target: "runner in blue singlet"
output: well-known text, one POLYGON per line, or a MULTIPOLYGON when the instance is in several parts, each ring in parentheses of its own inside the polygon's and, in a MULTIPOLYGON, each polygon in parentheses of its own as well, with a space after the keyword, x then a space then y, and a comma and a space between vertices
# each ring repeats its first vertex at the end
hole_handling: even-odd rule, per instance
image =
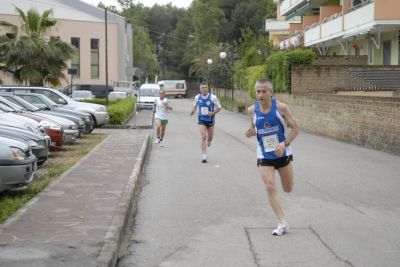
POLYGON ((197 107, 199 107, 198 116, 198 124, 200 132, 201 138, 201 149, 203 154, 201 162, 206 164, 207 160, 207 146, 210 146, 213 138, 214 132, 215 114, 221 110, 221 105, 217 97, 209 92, 209 89, 207 83, 200 83, 200 94, 196 95, 194 103, 191 112, 191 117, 196 111, 197 107))
POLYGON ((289 231, 289 226, 278 198, 275 183, 275 170, 277 170, 281 179, 281 182, 284 192, 291 192, 293 188, 292 149, 290 144, 295 138, 299 132, 299 128, 287 105, 273 98, 273 86, 271 81, 267 80, 261 80, 256 82, 255 88, 256 92, 257 100, 253 106, 249 107, 248 112, 251 118, 251 126, 245 132, 246 137, 257 136, 258 143, 257 150, 257 164, 262 179, 266 188, 269 202, 279 221, 277 228, 273 230, 272 234, 280 236, 289 231), (288 134, 287 127, 292 128, 288 134))

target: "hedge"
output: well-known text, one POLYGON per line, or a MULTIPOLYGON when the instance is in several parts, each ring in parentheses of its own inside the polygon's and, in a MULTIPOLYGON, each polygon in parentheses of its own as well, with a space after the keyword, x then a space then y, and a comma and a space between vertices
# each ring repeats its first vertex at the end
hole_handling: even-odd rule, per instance
POLYGON ((267 58, 266 63, 266 73, 269 78, 273 81, 275 92, 291 92, 291 66, 294 64, 298 65, 301 64, 311 64, 316 55, 312 50, 308 49, 303 49, 297 48, 299 49, 279 51, 272 54, 267 58))
MULTIPOLYGON (((121 99, 116 99, 110 100, 108 101, 107 110, 109 114, 110 119, 109 120, 109 124, 112 125, 120 125, 126 122, 126 121, 135 109, 136 99, 135 97, 127 97, 129 98, 121 99)), ((100 99, 94 98, 96 99, 90 99, 82 101, 85 102, 99 104, 106 105, 106 99, 100 99)))

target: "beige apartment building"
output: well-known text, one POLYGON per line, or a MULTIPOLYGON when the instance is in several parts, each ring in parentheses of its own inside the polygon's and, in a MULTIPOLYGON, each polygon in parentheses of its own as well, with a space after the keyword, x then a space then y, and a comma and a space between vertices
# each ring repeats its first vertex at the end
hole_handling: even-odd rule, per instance
MULTIPOLYGON (((273 0, 273 1, 277 6, 277 14, 276 18, 267 18, 265 22, 265 32, 266 32, 268 36, 270 41, 272 42, 275 47, 279 47, 280 43, 281 40, 286 39, 290 36, 290 25, 293 24, 299 24, 301 23, 300 19, 302 18, 298 16, 293 17, 289 19, 286 19, 286 17, 280 15, 280 1, 278 0, 273 0)), ((296 46, 300 45, 300 43, 296 43, 292 46, 296 46)))
POLYGON ((322 56, 331 55, 361 55, 368 56, 368 65, 398 65, 400 61, 399 45, 400 41, 400 0, 280 0, 276 1, 279 6, 279 16, 283 16, 287 19, 297 16, 301 16, 301 23, 289 23, 289 37, 281 39, 279 46, 282 49, 301 46, 304 47, 315 48, 322 56))
MULTIPOLYGON (((77 69, 77 75, 73 77, 73 83, 106 84, 106 55, 105 14, 104 10, 79 0, 1 0, 0 9, 0 19, 18 25, 21 23, 15 7, 21 8, 25 12, 34 7, 41 15, 45 10, 52 9, 53 13, 52 17, 58 21, 49 34, 49 35, 58 37, 65 42, 69 43, 75 47, 77 52, 73 58, 67 63, 70 68, 77 69)), ((111 85, 113 81, 132 81, 133 73, 132 40, 132 29, 131 24, 126 22, 124 18, 115 14, 108 12, 107 18, 108 54, 108 83, 111 85)), ((5 84, 13 84, 11 77, 0 73, 5 84)), ((61 87, 68 85, 71 77, 65 70, 68 81, 63 81, 61 87)), ((0 29, 0 35, 5 34, 4 29, 0 29)))

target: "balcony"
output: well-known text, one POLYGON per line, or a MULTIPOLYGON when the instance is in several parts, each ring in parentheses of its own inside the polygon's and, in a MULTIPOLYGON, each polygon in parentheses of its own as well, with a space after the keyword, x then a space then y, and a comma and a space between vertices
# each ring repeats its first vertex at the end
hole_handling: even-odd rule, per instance
POLYGON ((302 44, 302 34, 300 33, 298 33, 293 36, 287 39, 281 41, 279 45, 280 50, 281 49, 284 49, 301 46, 302 44))
POLYGON ((304 46, 311 46, 330 41, 339 38, 344 39, 365 33, 371 30, 371 29, 377 22, 374 17, 375 4, 374 2, 370 2, 358 8, 353 10, 346 14, 338 13, 331 16, 316 24, 314 24, 310 27, 304 30, 304 46))
POLYGON ((282 16, 286 16, 295 11, 299 8, 309 3, 309 0, 282 0, 280 4, 280 15, 282 16))
POLYGON ((265 31, 267 32, 278 33, 288 33, 289 31, 289 21, 281 21, 274 19, 266 19, 265 31))
POLYGON ((370 3, 365 5, 346 14, 345 13, 344 20, 344 30, 346 35, 350 35, 350 34, 365 30, 374 26, 375 18, 374 19, 375 3, 373 2, 370 3))

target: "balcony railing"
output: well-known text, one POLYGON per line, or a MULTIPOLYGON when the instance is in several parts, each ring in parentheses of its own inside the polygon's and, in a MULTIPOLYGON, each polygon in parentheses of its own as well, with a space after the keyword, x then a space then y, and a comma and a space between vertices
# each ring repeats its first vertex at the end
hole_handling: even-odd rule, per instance
POLYGON ((291 37, 280 42, 280 49, 284 49, 292 47, 298 47, 302 45, 303 45, 302 38, 302 33, 300 32, 291 37))
POLYGON ((324 22, 321 26, 321 38, 324 39, 329 38, 334 38, 341 34, 343 29, 342 26, 343 22, 342 21, 342 13, 338 13, 333 15, 324 21, 324 22))

